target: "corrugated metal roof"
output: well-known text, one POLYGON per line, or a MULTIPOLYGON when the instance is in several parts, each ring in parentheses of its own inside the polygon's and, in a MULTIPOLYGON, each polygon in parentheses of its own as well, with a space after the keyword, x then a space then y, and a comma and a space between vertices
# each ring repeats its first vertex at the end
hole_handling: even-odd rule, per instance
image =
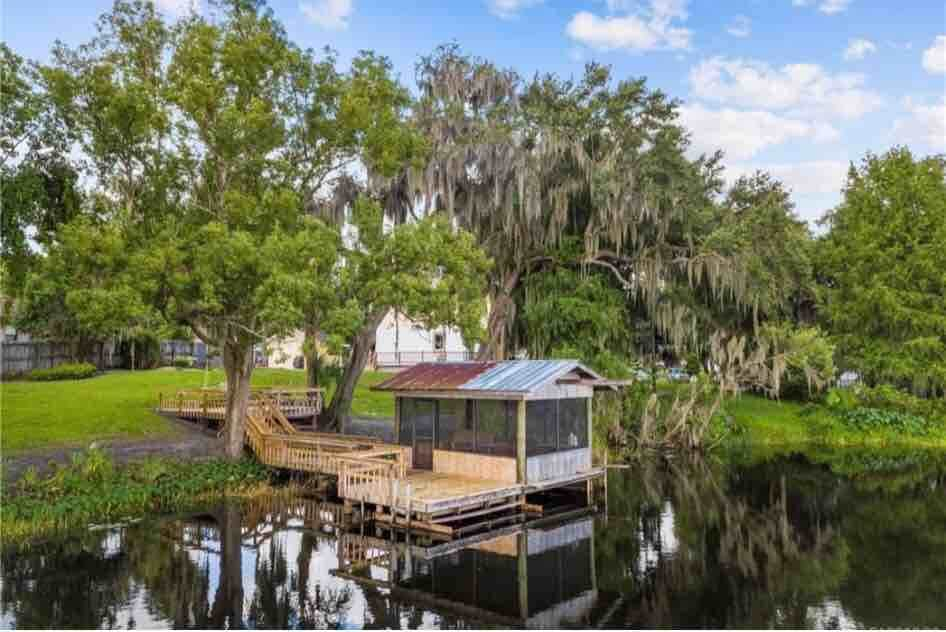
POLYGON ((469 381, 458 387, 463 390, 528 392, 545 384, 569 372, 579 364, 576 360, 517 360, 501 362, 481 373, 469 381))
POLYGON ((600 377, 575 360, 513 360, 498 362, 483 362, 421 363, 398 373, 382 383, 375 386, 372 390, 399 391, 451 391, 458 390, 497 393, 527 393, 560 378, 577 368, 594 379, 600 377))
POLYGON ((421 391, 454 390, 494 366, 496 362, 437 362, 433 363, 422 363, 415 365, 396 374, 387 380, 375 386, 373 390, 386 390, 405 391, 416 390, 421 391))

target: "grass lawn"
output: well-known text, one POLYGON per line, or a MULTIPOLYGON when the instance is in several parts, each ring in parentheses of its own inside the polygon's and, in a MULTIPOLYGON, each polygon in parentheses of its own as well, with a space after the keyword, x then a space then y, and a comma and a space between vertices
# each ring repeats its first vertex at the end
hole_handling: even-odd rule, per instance
MULTIPOLYGON (((113 371, 86 380, 49 382, 10 381, 0 385, 0 446, 3 452, 86 444, 97 439, 160 437, 172 436, 178 431, 172 423, 153 412, 159 393, 173 393, 176 389, 220 385, 225 377, 221 370, 204 371, 195 369, 158 369, 147 371, 113 371)), ((368 388, 386 378, 386 373, 365 372, 356 390, 353 408, 353 415, 381 417, 394 415, 393 397, 389 394, 372 392, 368 388)), ((255 369, 253 376, 253 385, 304 385, 305 376, 302 370, 272 369, 255 369)), ((333 390, 330 386, 326 399, 330 398, 333 390)))
POLYGON ((891 430, 857 431, 846 428, 822 407, 787 401, 780 402, 749 394, 744 394, 725 403, 726 412, 745 430, 740 439, 751 445, 762 446, 800 446, 811 445, 835 447, 891 447, 946 448, 946 428, 924 436, 907 435, 891 430))

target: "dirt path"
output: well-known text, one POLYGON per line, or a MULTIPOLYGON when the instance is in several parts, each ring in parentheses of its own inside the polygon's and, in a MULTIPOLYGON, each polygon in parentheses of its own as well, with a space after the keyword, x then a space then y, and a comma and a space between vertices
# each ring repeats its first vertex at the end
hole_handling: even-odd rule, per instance
MULTIPOLYGON (((223 455, 223 443, 216 438, 216 431, 208 431, 192 423, 175 419, 170 419, 180 431, 173 436, 151 438, 102 440, 94 442, 109 454, 116 463, 126 463, 151 456, 176 457, 183 459, 202 459, 223 455)), ((88 445, 22 451, 10 456, 3 455, 2 460, 3 486, 7 486, 19 479, 28 468, 35 467, 38 473, 48 470, 51 462, 62 464, 70 462, 74 454, 84 451, 88 445)))
MULTIPOLYGON (((205 429, 191 422, 168 417, 180 431, 173 436, 151 438, 102 440, 94 442, 104 450, 118 463, 128 463, 151 456, 172 457, 189 460, 224 456, 223 443, 217 439, 215 431, 205 429)), ((12 485, 31 467, 35 467, 38 473, 42 474, 50 469, 50 463, 68 464, 74 455, 87 449, 87 445, 72 446, 24 451, 10 456, 2 455, 2 486, 12 485)), ((393 419, 379 418, 356 418, 345 424, 344 433, 373 437, 388 442, 394 442, 393 419)))

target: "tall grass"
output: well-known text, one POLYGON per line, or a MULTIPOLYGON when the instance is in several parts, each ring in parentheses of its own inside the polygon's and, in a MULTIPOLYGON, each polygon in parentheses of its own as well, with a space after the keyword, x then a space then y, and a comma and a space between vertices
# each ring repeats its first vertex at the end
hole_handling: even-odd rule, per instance
POLYGON ((0 533, 5 544, 55 533, 63 530, 131 519, 146 513, 178 511, 198 503, 225 496, 249 496, 272 491, 270 470, 251 459, 232 461, 220 459, 192 462, 155 458, 117 467, 104 452, 94 448, 74 456, 72 463, 62 466, 55 466, 51 474, 42 478, 33 470, 28 471, 14 487, 5 493, 0 518, 0 533))

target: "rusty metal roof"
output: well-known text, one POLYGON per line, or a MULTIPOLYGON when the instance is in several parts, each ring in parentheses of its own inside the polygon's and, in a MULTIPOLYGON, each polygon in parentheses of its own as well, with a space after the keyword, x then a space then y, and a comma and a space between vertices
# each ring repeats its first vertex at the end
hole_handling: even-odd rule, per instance
POLYGON ((454 390, 495 365, 495 362, 433 362, 431 363, 419 363, 398 373, 381 383, 373 387, 373 390, 415 391, 454 390))
POLYGON ((373 390, 398 391, 461 391, 480 392, 520 394, 530 392, 558 379, 577 369, 593 380, 602 378, 576 360, 512 360, 497 362, 439 362, 418 364, 397 374, 373 388, 373 390))

